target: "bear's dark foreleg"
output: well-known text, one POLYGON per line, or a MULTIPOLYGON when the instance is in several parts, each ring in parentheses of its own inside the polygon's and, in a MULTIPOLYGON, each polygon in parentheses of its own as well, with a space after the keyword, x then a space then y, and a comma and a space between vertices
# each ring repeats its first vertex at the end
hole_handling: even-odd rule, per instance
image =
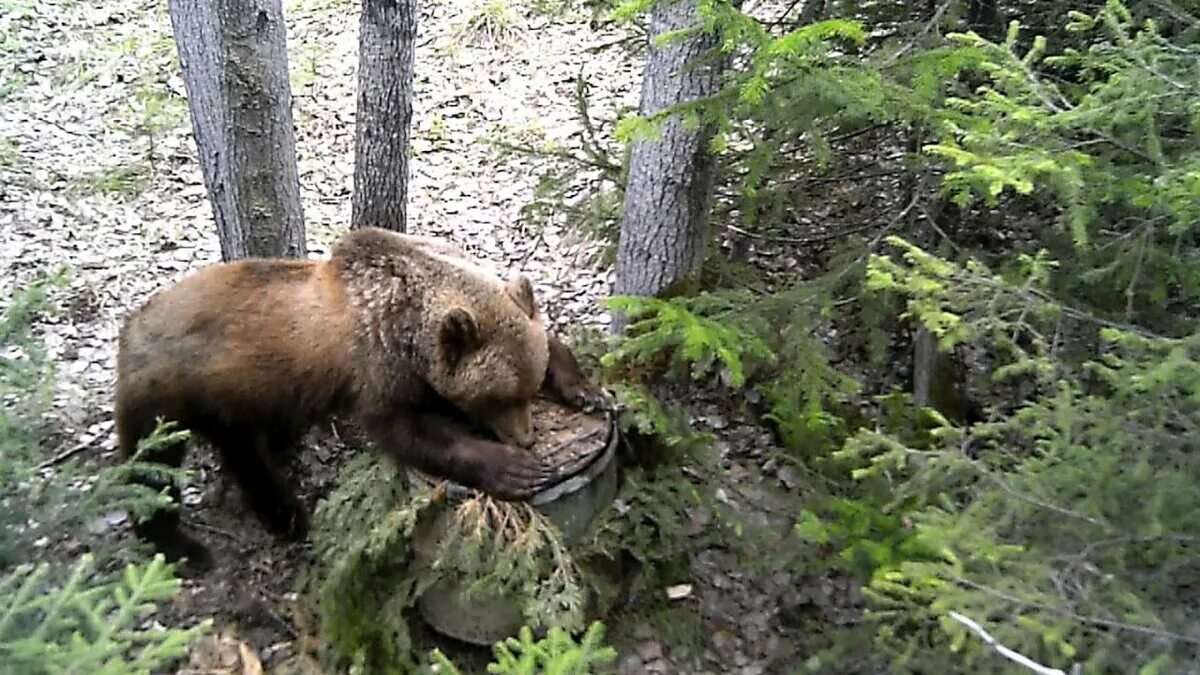
POLYGON ((237 428, 207 434, 220 454, 223 467, 231 471, 249 504, 266 528, 275 535, 294 540, 304 539, 308 531, 308 513, 274 461, 274 456, 285 449, 289 441, 285 436, 259 429, 237 428))
POLYGON ((546 374, 541 390, 551 399, 583 410, 606 409, 611 406, 611 402, 600 387, 591 382, 583 371, 571 350, 553 334, 547 332, 549 351, 549 357, 546 374))
POLYGON ((464 486, 480 490, 498 499, 513 501, 524 500, 549 484, 554 475, 550 468, 533 452, 472 436, 464 426, 445 416, 429 413, 418 416, 406 416, 369 420, 365 425, 379 446, 400 462, 434 477, 451 480, 464 486))

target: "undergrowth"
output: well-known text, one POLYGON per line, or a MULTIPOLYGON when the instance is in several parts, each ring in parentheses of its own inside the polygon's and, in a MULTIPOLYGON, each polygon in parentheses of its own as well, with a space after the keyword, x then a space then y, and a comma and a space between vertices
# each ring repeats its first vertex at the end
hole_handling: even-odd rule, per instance
MULTIPOLYGON (((1113 0, 1064 15, 1052 42, 1011 25, 990 40, 973 33, 940 34, 937 14, 909 45, 861 53, 873 41, 861 20, 882 11, 775 32, 723 2, 701 2, 705 29, 720 32, 725 50, 741 54, 718 97, 683 107, 692 120, 712 124, 741 227, 752 234, 795 207, 795 176, 834 163, 833 134, 894 125, 910 143, 901 172, 905 209, 881 216, 875 234, 862 241, 846 236, 823 275, 771 289, 745 283, 685 299, 616 298, 610 305, 632 321, 603 362, 610 377, 625 383, 632 419, 656 419, 649 391, 687 395, 702 384, 772 427, 793 462, 807 470, 815 497, 796 500, 796 533, 832 571, 856 575, 868 597, 864 622, 808 663, 816 672, 833 664, 845 645, 864 638, 883 665, 899 672, 1008 672, 1011 665, 969 626, 973 620, 1002 645, 1049 667, 1088 672, 1180 672, 1200 662, 1195 625, 1200 465, 1196 460, 1198 363, 1195 308, 1198 94, 1195 42, 1170 11, 1139 6, 1140 16, 1113 0), (953 423, 937 410, 918 407, 907 390, 872 382, 886 361, 906 357, 874 333, 887 326, 928 329, 942 353, 973 356, 980 417, 953 423), (836 364, 851 342, 866 346, 870 359, 851 370, 836 364), (828 326, 848 318, 860 329, 837 335, 828 326), (946 233, 948 213, 964 220, 946 233), (868 324, 870 313, 900 311, 868 324), (990 222, 1004 223, 1001 233, 984 232, 990 222)), ((666 503, 687 503, 691 493, 656 492, 651 479, 638 488, 666 503)), ((654 120, 629 119, 620 128, 625 138, 652 132, 654 120)), ((638 16, 651 3, 629 2, 619 11, 638 16)))
MULTIPOLYGON (((415 606, 424 593, 440 583, 447 583, 465 598, 506 599, 520 610, 529 629, 580 632, 586 627, 588 588, 578 566, 579 553, 564 543, 556 527, 532 507, 521 503, 498 502, 481 494, 452 504, 436 489, 409 486, 406 476, 387 460, 362 455, 342 470, 338 488, 319 504, 314 520, 314 541, 319 563, 303 582, 304 592, 321 620, 321 634, 333 647, 326 661, 334 667, 377 672, 419 667, 419 645, 414 637, 415 606)), ((562 637, 554 633, 551 642, 557 646, 562 637)))
MULTIPOLYGON (((552 627, 546 637, 536 641, 529 627, 523 627, 517 637, 511 637, 495 645, 493 649, 495 659, 487 667, 487 672, 497 675, 584 675, 598 671, 596 667, 612 662, 617 657, 614 649, 603 644, 604 627, 601 622, 593 622, 577 643, 568 631, 560 627, 552 627)), ((439 672, 456 675, 462 672, 439 650, 435 650, 431 655, 432 663, 439 667, 439 672)))
MULTIPOLYGON (((41 278, 14 295, 0 318, 0 484, 0 662, 2 672, 23 673, 97 672, 118 674, 151 672, 182 656, 188 644, 209 626, 205 621, 187 629, 146 624, 160 603, 172 597, 180 587, 172 568, 159 557, 148 559, 143 547, 101 540, 87 542, 91 551, 72 557, 59 550, 66 541, 83 538, 84 525, 118 512, 136 520, 158 508, 174 506, 167 495, 128 481, 134 473, 152 473, 161 478, 178 479, 182 474, 140 458, 96 473, 73 460, 44 464, 41 443, 50 430, 47 413, 52 394, 53 372, 31 326, 49 307, 50 293, 64 278, 59 274, 41 278)), ((183 435, 163 425, 139 445, 139 453, 153 452, 157 446, 183 439, 183 435)))

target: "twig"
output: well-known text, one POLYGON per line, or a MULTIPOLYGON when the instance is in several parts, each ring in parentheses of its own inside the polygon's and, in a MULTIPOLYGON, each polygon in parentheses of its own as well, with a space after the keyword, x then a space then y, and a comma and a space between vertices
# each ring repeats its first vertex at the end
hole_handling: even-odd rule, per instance
POLYGON ((885 223, 870 223, 833 233, 808 237, 790 237, 779 235, 769 235, 752 232, 731 224, 726 224, 722 227, 738 234, 761 240, 784 243, 807 244, 817 243, 831 240, 879 227, 883 227, 885 232, 909 214, 919 201, 919 192, 902 211, 885 223))
POLYGON ((291 639, 295 640, 299 638, 300 634, 293 624, 280 614, 267 602, 262 602, 262 607, 267 615, 273 619, 289 636, 291 639))
POLYGON ((903 173, 904 169, 898 169, 870 172, 865 166, 864 168, 835 176, 808 179, 798 185, 803 188, 815 187, 824 184, 835 183, 845 181, 852 179, 861 180, 891 176, 903 173))
POLYGON ((1139 284, 1149 240, 1151 232, 1151 228, 1147 227, 1143 234, 1141 243, 1135 263, 1135 267, 1125 292, 1126 299, 1125 320, 1130 321, 1133 316, 1137 285, 1139 284))
POLYGON ((613 168, 605 170, 609 178, 615 182, 619 182, 620 174, 619 168, 611 159, 608 153, 601 147, 590 114, 590 110, 587 95, 587 81, 581 68, 577 77, 574 93, 577 111, 583 127, 583 138, 582 149, 592 160, 598 164, 613 168))
POLYGON ((765 27, 772 28, 779 26, 785 21, 787 17, 803 0, 791 0, 787 7, 773 20, 764 24, 765 27))
POLYGON ((886 126, 882 123, 875 123, 853 131, 847 132, 831 138, 827 140, 831 145, 849 140, 859 136, 886 126))
POLYGON ((191 526, 204 531, 222 536, 234 542, 239 542, 240 538, 231 532, 199 520, 194 520, 189 523, 191 526))
POLYGON ((1161 341, 1173 342, 1175 340, 1135 325, 1108 320, 1076 307, 1063 304, 1038 290, 1030 289, 1014 294, 1019 298, 1027 302, 1037 301, 1052 305, 1061 311, 1065 315, 1077 320, 1083 321, 1161 341))
POLYGON ((607 41, 591 46, 584 48, 584 51, 591 54, 595 54, 615 46, 619 46, 628 43, 640 44, 645 42, 647 37, 644 31, 637 27, 633 27, 632 34, 623 36, 619 38, 607 41))
POLYGON ((920 202, 924 181, 923 177, 913 188, 913 196, 905 207, 891 219, 885 225, 868 246, 868 250, 874 250, 877 245, 881 242, 886 234, 892 230, 916 208, 920 202))
POLYGON ((528 251, 521 260, 518 266, 518 271, 524 272, 525 268, 529 261, 537 251, 538 246, 544 242, 544 229, 539 228, 535 239, 530 246, 528 251))
POLYGON ((1177 7, 1171 2, 1164 0, 1158 0, 1150 3, 1172 18, 1187 25, 1193 25, 1197 23, 1197 18, 1188 14, 1187 12, 1177 7))
POLYGON ((1003 656, 1041 675, 1066 675, 1065 671, 1044 666, 1006 647, 997 641, 981 626, 971 619, 955 611, 949 611, 950 618, 963 625, 975 633, 986 643, 1003 656))
POLYGON ((916 46, 917 41, 929 34, 941 20, 945 14, 952 5, 956 4, 956 0, 945 0, 936 10, 920 32, 910 41, 884 62, 883 67, 888 67, 895 64, 901 58, 916 46))
POLYGON ((39 463, 36 468, 41 470, 55 466, 73 457, 94 446, 97 439, 91 441, 79 443, 39 463))
POLYGON ((962 248, 937 224, 936 219, 933 214, 931 214, 926 206, 922 205, 921 210, 929 227, 935 231, 957 254, 962 254, 962 248))
POLYGON ((851 234, 878 226, 872 223, 841 232, 811 237, 792 237, 781 235, 771 235, 752 232, 731 224, 723 224, 724 229, 745 236, 764 241, 769 241, 781 243, 808 244, 820 242, 851 234))
MULTIPOLYGON (((291 621, 280 614, 274 607, 275 604, 283 604, 285 601, 276 594, 264 588, 257 589, 259 607, 271 618, 294 640, 300 638, 299 633, 291 621)), ((257 565, 255 565, 269 574, 271 570, 257 565)))
POLYGON ((599 169, 610 175, 620 175, 620 168, 615 165, 585 157, 580 157, 564 150, 556 150, 540 149, 508 143, 503 141, 491 141, 494 146, 511 151, 529 155, 547 157, 556 157, 575 161, 594 168, 599 169))
POLYGON ((57 121, 39 116, 30 114, 28 118, 43 124, 52 126, 64 133, 79 138, 95 142, 95 139, 89 134, 84 132, 80 132, 69 129, 57 121))

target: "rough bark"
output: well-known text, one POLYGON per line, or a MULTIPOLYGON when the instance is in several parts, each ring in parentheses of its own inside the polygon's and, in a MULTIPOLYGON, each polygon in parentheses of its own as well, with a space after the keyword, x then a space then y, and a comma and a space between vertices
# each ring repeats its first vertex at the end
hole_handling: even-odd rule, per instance
MULTIPOLYGON (((713 161, 708 149, 713 130, 703 125, 687 128, 682 117, 674 114, 660 123, 660 133, 655 138, 636 141, 632 146, 617 259, 614 293, 620 295, 665 296, 680 290, 695 278, 706 255, 713 176, 713 161)), ((652 115, 677 104, 707 97, 717 92, 724 61, 711 58, 716 38, 711 34, 697 33, 681 40, 674 40, 650 50, 644 72, 640 108, 641 116, 652 115)), ((650 19, 650 40, 663 33, 691 27, 699 21, 695 0, 665 0, 654 7, 650 19)), ((618 333, 624 329, 624 317, 614 316, 613 331, 618 333)))
POLYGON ((304 222, 300 202, 285 32, 281 0, 215 0, 211 2, 169 0, 168 6, 181 64, 202 172, 217 225, 223 259, 227 261, 247 257, 302 257, 306 255, 304 222))
POLYGON ((351 228, 370 226, 406 232, 406 213, 410 123, 413 97, 413 53, 416 23, 415 0, 363 0, 360 22, 359 62, 354 184, 351 228))

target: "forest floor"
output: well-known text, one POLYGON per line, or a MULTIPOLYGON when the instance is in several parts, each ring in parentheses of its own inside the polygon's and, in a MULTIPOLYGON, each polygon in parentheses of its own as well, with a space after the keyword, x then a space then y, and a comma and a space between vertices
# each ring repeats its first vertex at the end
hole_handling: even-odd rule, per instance
MULTIPOLYGON (((116 337, 121 319, 155 292, 220 256, 212 216, 197 163, 165 3, 135 0, 0 0, 0 297, 8 297, 47 269, 68 268, 68 282, 56 295, 62 311, 42 318, 36 327, 58 372, 53 421, 58 432, 48 456, 70 448, 89 461, 110 462, 114 452, 111 412, 116 337)), ((505 268, 530 275, 554 325, 603 327, 608 320, 600 302, 609 292, 611 274, 596 264, 605 245, 575 236, 559 222, 533 228, 521 212, 539 187, 537 159, 499 152, 490 142, 570 145, 582 132, 573 95, 578 75, 588 80, 590 115, 611 120, 638 103, 640 59, 592 49, 620 41, 627 29, 592 26, 585 10, 541 15, 515 3, 436 0, 420 4, 409 214, 411 232, 445 236, 505 268)), ((661 619, 609 626, 623 672, 789 673, 806 659, 807 626, 855 621, 855 588, 838 579, 805 577, 799 569, 751 573, 740 568, 741 552, 712 549, 694 555, 692 595, 677 606, 692 618, 665 635, 661 619)), ((214 549, 220 568, 191 581, 163 620, 187 623, 212 615, 228 638, 197 649, 193 663, 215 665, 211 650, 245 641, 271 672, 306 671, 301 642, 311 628, 298 624, 293 611, 295 574, 307 561, 308 549, 276 542, 233 501, 221 498, 215 465, 206 452, 193 452, 184 518, 214 549)), ((358 5, 341 0, 287 0, 287 14, 302 198, 311 253, 319 257, 350 220, 358 5)), ((736 507, 748 493, 759 506, 741 508, 745 523, 788 531, 802 480, 791 468, 763 461, 779 449, 769 431, 740 420, 716 395, 697 403, 697 424, 714 433, 735 491, 718 493, 736 507)), ((297 472, 310 507, 329 487, 343 454, 341 446, 327 434, 314 434, 297 472)), ((122 533, 126 524, 117 513, 96 527, 122 533)))

